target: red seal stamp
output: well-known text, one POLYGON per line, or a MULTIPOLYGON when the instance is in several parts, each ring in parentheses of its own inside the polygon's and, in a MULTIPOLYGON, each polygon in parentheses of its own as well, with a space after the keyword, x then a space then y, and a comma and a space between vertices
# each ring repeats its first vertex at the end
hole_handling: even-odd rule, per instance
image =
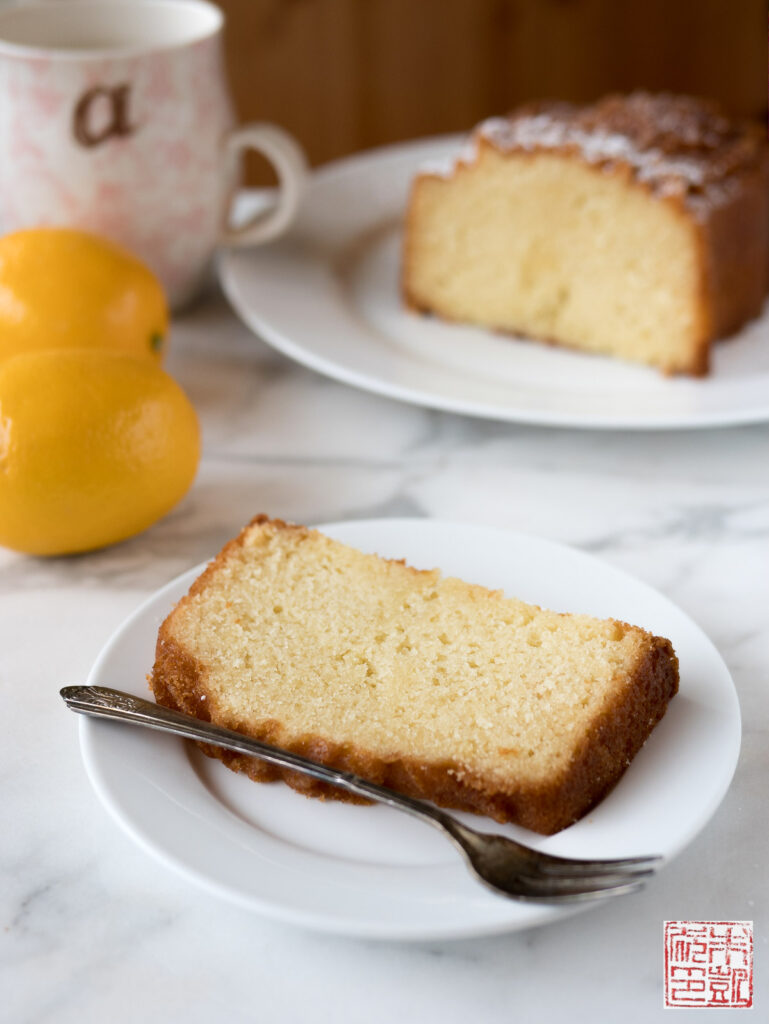
POLYGON ((664 927, 664 961, 665 973, 664 1008, 689 1007, 752 1007, 753 998, 753 921, 666 921, 664 927))

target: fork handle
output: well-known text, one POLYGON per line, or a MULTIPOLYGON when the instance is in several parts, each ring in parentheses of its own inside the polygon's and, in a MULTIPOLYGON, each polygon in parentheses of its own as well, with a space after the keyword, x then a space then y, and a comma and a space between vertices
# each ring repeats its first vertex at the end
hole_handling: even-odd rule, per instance
POLYGON ((64 687, 60 693, 68 707, 75 712, 95 717, 116 720, 157 730, 256 757, 271 764, 309 776, 351 793, 406 812, 447 833, 456 842, 458 833, 467 829, 449 815, 427 803, 404 795, 366 780, 349 772, 334 769, 297 754, 281 749, 231 730, 166 707, 125 692, 106 687, 77 685, 64 687))

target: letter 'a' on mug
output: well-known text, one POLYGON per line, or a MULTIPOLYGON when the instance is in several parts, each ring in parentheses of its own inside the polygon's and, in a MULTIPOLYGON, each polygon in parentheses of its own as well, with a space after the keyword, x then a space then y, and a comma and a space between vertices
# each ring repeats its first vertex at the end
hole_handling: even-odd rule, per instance
POLYGON ((100 145, 113 135, 126 136, 135 131, 136 126, 131 124, 128 112, 131 88, 129 82, 110 87, 96 86, 87 90, 80 98, 74 107, 72 122, 73 134, 77 142, 87 147, 100 145), (110 115, 102 126, 94 126, 92 111, 101 101, 107 105, 110 115))
POLYGON ((60 4, 35 2, 0 12, 0 191, 0 229, 3 233, 44 224, 76 227, 109 237, 131 249, 154 270, 164 285, 172 308, 179 309, 194 296, 207 277, 216 245, 258 245, 286 231, 296 214, 307 177, 307 163, 300 145, 286 132, 271 124, 250 124, 237 129, 225 78, 222 39, 225 19, 219 7, 203 0, 69 0, 60 4), (274 205, 243 226, 232 226, 229 211, 238 184, 241 154, 248 148, 260 151, 275 167, 279 185, 274 205))

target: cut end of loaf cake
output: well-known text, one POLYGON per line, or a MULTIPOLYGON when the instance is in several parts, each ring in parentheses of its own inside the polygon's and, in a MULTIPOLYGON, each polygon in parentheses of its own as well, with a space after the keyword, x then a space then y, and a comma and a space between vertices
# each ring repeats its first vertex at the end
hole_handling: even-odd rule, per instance
MULTIPOLYGON (((360 552, 310 530, 259 517, 223 550, 161 627, 151 685, 158 701, 444 806, 472 810, 549 834, 578 819, 612 788, 661 716, 677 688, 677 663, 670 642, 624 623, 547 611, 474 585, 360 552)), ((280 777, 305 793, 346 799, 343 793, 250 759, 207 748, 207 752, 261 782, 280 777)))
POLYGON ((712 105, 692 98, 640 93, 611 97, 583 109, 564 104, 539 104, 481 124, 456 161, 447 168, 427 168, 414 179, 406 220, 402 275, 405 303, 416 311, 656 367, 667 373, 705 374, 712 341, 759 314, 767 289, 766 274, 769 263, 769 162, 766 144, 747 128, 730 122, 712 105))
POLYGON ((433 312, 445 318, 559 343, 565 346, 656 366, 667 372, 703 373, 707 367, 707 339, 711 328, 703 302, 697 229, 673 204, 661 202, 620 175, 609 175, 565 156, 548 153, 506 155, 484 144, 474 165, 460 167, 452 179, 426 175, 415 183, 409 210, 404 273, 406 301, 416 310, 433 312))

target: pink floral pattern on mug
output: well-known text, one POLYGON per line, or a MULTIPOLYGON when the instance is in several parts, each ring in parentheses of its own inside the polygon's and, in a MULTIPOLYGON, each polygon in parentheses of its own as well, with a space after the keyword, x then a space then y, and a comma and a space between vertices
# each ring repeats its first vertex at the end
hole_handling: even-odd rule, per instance
MULTIPOLYGON (((222 239, 223 220, 234 182, 234 170, 224 152, 235 120, 225 82, 221 44, 222 14, 203 0, 176 0, 177 31, 168 36, 168 5, 146 0, 113 3, 68 3, 60 27, 61 41, 48 42, 56 27, 57 5, 33 5, 0 15, 0 115, 0 227, 3 232, 45 224, 75 226, 107 236, 131 249, 158 273, 175 308, 187 301, 198 288, 215 246, 222 239), (95 20, 101 23, 103 35, 116 40, 113 49, 89 48, 87 33, 95 20), (145 32, 141 45, 119 45, 129 20, 145 32), (151 10, 166 9, 154 37, 151 10), (39 11, 41 42, 35 45, 34 11, 39 11), (72 39, 80 19, 85 42, 72 39)), ((291 215, 296 206, 304 162, 296 144, 287 136, 295 161, 291 215)), ((244 231, 244 241, 267 240, 255 231, 244 231)), ((261 148, 258 137, 247 143, 261 148)))

